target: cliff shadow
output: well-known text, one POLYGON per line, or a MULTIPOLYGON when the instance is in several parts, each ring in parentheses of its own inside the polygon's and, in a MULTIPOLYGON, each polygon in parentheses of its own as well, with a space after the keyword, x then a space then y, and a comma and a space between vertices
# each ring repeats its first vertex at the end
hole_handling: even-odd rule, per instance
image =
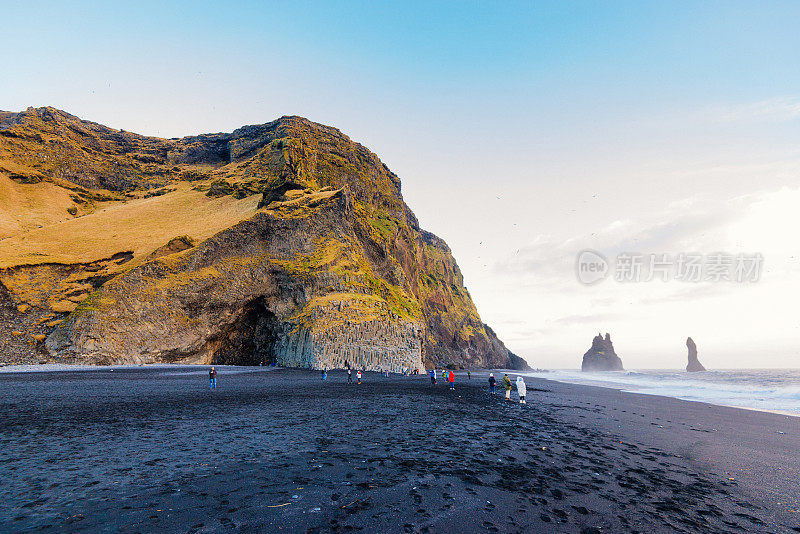
POLYGON ((283 323, 268 309, 265 299, 262 297, 249 302, 244 306, 240 317, 225 330, 221 336, 220 343, 213 356, 212 363, 223 365, 247 365, 272 364, 276 363, 276 346, 285 336, 283 323))

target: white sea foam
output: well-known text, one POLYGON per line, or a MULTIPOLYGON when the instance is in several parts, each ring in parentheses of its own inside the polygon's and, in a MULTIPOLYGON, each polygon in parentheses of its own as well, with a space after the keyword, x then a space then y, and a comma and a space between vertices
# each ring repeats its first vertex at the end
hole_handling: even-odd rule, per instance
POLYGON ((800 369, 754 369, 750 370, 719 370, 693 373, 671 370, 644 370, 612 372, 585 373, 577 370, 557 370, 544 373, 533 372, 528 375, 557 381, 607 387, 636 393, 658 395, 713 404, 800 415, 800 369))

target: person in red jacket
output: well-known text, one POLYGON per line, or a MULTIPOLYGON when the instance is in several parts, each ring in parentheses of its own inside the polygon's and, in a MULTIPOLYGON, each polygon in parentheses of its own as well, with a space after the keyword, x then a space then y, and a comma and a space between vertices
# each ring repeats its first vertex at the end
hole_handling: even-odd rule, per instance
POLYGON ((454 373, 451 369, 448 374, 448 380, 450 385, 450 389, 453 390, 455 389, 454 385, 455 379, 455 375, 454 373))

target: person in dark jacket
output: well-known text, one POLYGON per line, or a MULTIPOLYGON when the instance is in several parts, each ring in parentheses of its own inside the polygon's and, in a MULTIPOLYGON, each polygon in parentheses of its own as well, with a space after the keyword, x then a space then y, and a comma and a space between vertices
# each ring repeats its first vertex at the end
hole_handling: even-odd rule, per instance
POLYGON ((347 376, 348 382, 352 382, 352 370, 349 368, 347 368, 347 376))
POLYGON ((490 389, 491 396, 495 394, 496 384, 496 380, 493 374, 494 373, 490 373, 488 380, 490 389))
POLYGON ((216 389, 216 378, 217 372, 213 366, 209 371, 209 379, 210 389, 216 389))

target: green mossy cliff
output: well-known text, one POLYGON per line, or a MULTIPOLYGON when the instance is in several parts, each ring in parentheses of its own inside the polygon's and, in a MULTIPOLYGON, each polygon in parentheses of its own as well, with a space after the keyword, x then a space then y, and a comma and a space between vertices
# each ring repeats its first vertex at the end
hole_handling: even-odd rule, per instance
POLYGON ((39 360, 108 363, 144 362, 253 363, 264 361, 303 367, 420 368, 424 365, 463 367, 521 367, 525 363, 511 354, 480 318, 449 248, 441 239, 422 229, 401 196, 400 181, 372 152, 335 129, 297 117, 285 117, 263 125, 243 127, 229 134, 212 134, 176 139, 149 138, 87 122, 50 107, 0 114, 0 200, 11 207, 0 221, 0 339, 6 362, 39 360))

